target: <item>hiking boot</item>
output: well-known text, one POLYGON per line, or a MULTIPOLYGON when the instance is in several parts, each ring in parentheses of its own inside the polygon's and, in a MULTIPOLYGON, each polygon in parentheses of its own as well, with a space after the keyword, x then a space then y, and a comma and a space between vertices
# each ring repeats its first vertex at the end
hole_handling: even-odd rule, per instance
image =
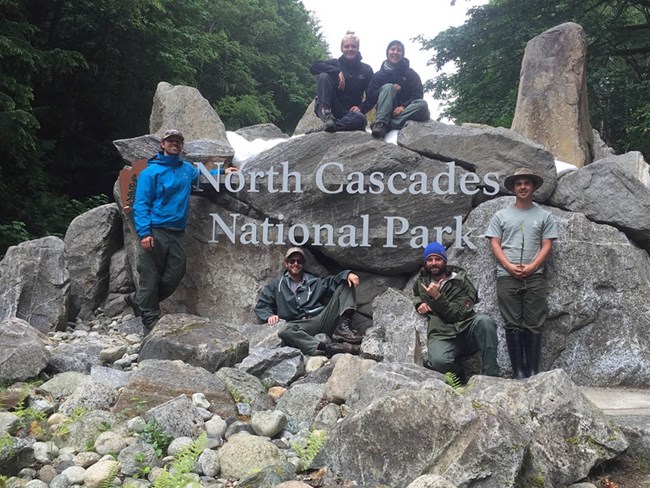
POLYGON ((350 321, 346 318, 342 318, 339 322, 332 336, 333 339, 337 341, 342 341, 353 344, 361 344, 363 337, 355 332, 350 325, 350 321))
POLYGON ((360 346, 351 344, 344 342, 341 343, 330 343, 325 346, 325 355, 330 358, 335 355, 340 353, 358 355, 360 351, 360 346))
POLYGON ((324 124, 323 129, 325 132, 329 132, 331 133, 336 131, 336 119, 332 114, 328 115, 324 118, 324 124))
POLYGON ((126 295, 124 299, 127 305, 132 308, 134 313, 135 317, 139 317, 141 316, 141 312, 140 308, 135 300, 135 295, 136 294, 133 293, 126 295))
POLYGON ((387 125, 381 122, 378 122, 373 125, 372 130, 372 135, 374 138, 383 139, 385 138, 387 131, 387 125))

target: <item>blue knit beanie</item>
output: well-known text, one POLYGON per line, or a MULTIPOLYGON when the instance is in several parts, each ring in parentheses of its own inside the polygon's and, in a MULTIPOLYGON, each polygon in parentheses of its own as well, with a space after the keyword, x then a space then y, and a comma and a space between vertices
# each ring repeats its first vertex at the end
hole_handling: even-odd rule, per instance
POLYGON ((444 246, 437 242, 432 242, 426 246, 423 256, 423 261, 426 261, 427 257, 433 254, 439 256, 444 259, 445 262, 447 262, 447 254, 444 246))

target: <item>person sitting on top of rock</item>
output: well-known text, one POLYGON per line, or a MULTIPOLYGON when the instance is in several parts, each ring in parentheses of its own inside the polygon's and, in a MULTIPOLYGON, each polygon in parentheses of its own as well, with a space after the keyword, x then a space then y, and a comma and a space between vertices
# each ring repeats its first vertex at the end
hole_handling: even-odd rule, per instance
POLYGON ((362 57, 359 51, 360 42, 354 32, 348 31, 341 41, 341 49, 342 55, 338 59, 318 60, 311 65, 310 70, 312 74, 317 75, 315 112, 323 122, 323 130, 328 132, 343 131, 364 130, 367 123, 366 117, 361 111, 360 107, 369 83, 373 75, 373 70, 369 65, 361 62, 362 57))
POLYGON ((338 353, 358 354, 362 337, 351 329, 350 320, 356 309, 356 296, 355 289, 359 284, 359 277, 348 269, 335 275, 321 277, 305 272, 305 253, 300 247, 291 247, 286 253, 284 263, 286 270, 281 276, 273 279, 261 291, 255 309, 255 314, 269 325, 276 325, 282 320, 287 321, 280 324, 278 335, 286 345, 298 348, 305 354, 331 356, 338 353), (324 334, 333 338, 335 342, 317 339, 316 334, 324 334), (329 302, 324 301, 330 295, 329 302))
POLYGON ((423 256, 424 265, 413 287, 414 297, 413 302, 417 312, 429 318, 427 333, 428 361, 432 368, 443 373, 453 372, 463 384, 466 380, 462 359, 480 352, 482 365, 482 375, 498 376, 499 368, 497 361, 497 337, 495 321, 488 315, 476 314, 473 307, 478 301, 478 293, 464 269, 454 266, 447 265, 447 254, 444 246, 437 242, 433 242, 426 246, 423 256))
POLYGON ((367 90, 367 97, 361 108, 362 113, 366 113, 376 105, 377 107, 375 120, 372 126, 372 137, 383 139, 388 131, 401 129, 408 120, 425 121, 431 119, 427 103, 423 98, 423 87, 419 75, 409 67, 409 61, 404 56, 405 51, 403 43, 397 40, 389 42, 386 52, 387 59, 383 62, 381 69, 373 77, 367 90))

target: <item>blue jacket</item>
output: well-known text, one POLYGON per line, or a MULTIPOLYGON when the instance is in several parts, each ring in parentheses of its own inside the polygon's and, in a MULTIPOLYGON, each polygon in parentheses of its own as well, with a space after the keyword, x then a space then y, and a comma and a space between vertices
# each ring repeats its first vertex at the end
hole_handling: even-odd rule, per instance
MULTIPOLYGON (((187 225, 189 210, 189 199, 192 189, 192 184, 198 179, 199 171, 195 166, 177 156, 165 156, 162 151, 148 161, 148 167, 141 172, 137 181, 135 202, 133 206, 136 231, 140 240, 153 234, 151 228, 163 228, 177 230, 184 230, 187 225)), ((218 169, 210 172, 217 173, 218 169)))

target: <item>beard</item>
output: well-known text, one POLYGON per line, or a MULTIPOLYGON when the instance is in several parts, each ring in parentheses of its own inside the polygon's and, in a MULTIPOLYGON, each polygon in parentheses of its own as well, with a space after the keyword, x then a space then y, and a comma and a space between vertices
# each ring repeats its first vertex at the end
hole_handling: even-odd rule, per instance
POLYGON ((442 265, 437 265, 427 266, 426 269, 427 273, 431 276, 435 278, 439 278, 447 275, 447 268, 446 264, 440 264, 442 265))

